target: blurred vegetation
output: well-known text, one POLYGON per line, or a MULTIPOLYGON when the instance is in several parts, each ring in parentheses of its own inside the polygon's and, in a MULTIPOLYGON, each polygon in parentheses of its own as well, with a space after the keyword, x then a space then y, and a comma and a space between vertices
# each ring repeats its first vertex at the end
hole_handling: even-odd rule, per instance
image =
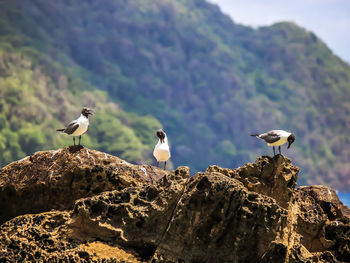
POLYGON ((14 48, 9 45, 1 43, 0 49, 0 166, 40 150, 56 148, 72 144, 72 137, 54 131, 80 115, 82 105, 86 105, 95 109, 96 114, 91 117, 91 125, 87 134, 82 137, 82 144, 88 147, 113 154, 132 162, 152 162, 151 151, 156 140, 155 132, 161 125, 157 120, 149 116, 141 117, 131 113, 126 113, 115 104, 107 101, 107 95, 94 87, 79 88, 84 82, 74 76, 63 74, 61 66, 57 66, 48 58, 31 48, 14 48))
POLYGON ((0 32, 2 51, 7 57, 17 56, 16 76, 10 68, 8 80, 1 69, 1 117, 0 137, 1 157, 5 163, 37 149, 64 146, 67 141, 52 132, 53 127, 70 120, 80 105, 92 103, 101 108, 96 115, 87 136, 83 137, 83 142, 96 148, 110 152, 130 161, 150 160, 151 147, 155 143, 153 130, 163 124, 172 146, 172 159, 175 165, 189 165, 193 171, 204 170, 210 163, 233 168, 253 160, 260 154, 271 154, 272 150, 248 134, 275 129, 284 129, 294 132, 297 139, 290 150, 283 150, 301 169, 299 184, 327 184, 342 190, 350 190, 350 136, 350 67, 332 53, 318 37, 292 23, 279 23, 269 27, 254 29, 236 24, 217 7, 202 0, 109 0, 76 2, 68 0, 54 2, 41 0, 0 1, 0 32), (33 78, 38 70, 43 77, 33 78), (33 65, 26 70, 25 63, 33 65), (108 100, 118 103, 119 108, 108 100), (9 55, 6 49, 13 49, 9 55), (28 123, 23 122, 23 114, 28 123), (23 99, 24 90, 27 97, 23 99))

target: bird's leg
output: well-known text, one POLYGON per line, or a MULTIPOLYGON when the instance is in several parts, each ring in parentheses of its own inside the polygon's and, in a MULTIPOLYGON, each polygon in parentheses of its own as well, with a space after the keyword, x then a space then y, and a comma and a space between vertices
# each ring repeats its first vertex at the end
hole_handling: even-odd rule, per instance
POLYGON ((273 145, 273 151, 275 157, 275 147, 273 145))
POLYGON ((75 136, 73 136, 73 141, 75 147, 75 136))
POLYGON ((281 146, 279 146, 279 153, 281 156, 281 146))
POLYGON ((81 144, 81 134, 79 137, 79 147, 81 144))
POLYGON ((157 160, 157 167, 159 167, 159 162, 157 160))
POLYGON ((165 171, 166 168, 166 162, 165 160, 164 169, 165 171))

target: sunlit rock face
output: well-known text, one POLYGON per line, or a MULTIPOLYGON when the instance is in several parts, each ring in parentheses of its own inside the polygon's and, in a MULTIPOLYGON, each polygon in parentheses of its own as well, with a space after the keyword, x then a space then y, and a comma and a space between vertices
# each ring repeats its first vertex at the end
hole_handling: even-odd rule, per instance
POLYGON ((38 152, 19 161, 14 162, 5 167, 0 170, 0 223, 19 215, 30 213, 36 213, 53 210, 67 210, 72 208, 76 200, 83 197, 93 196, 99 193, 110 190, 120 190, 130 186, 136 186, 154 182, 155 181, 166 174, 164 170, 149 166, 140 166, 131 164, 117 157, 97 151, 77 146, 72 146, 53 151, 38 152))
POLYGON ((180 167, 173 171, 166 171, 150 166, 139 166, 130 164, 116 157, 84 148, 66 148, 55 151, 39 152, 0 170, 0 195, 1 209, 0 246, 0 261, 35 261, 51 260, 55 262, 62 260, 76 262, 169 262, 349 262, 350 218, 349 209, 341 203, 333 189, 323 186, 314 186, 295 188, 299 170, 288 158, 279 155, 273 158, 263 156, 258 158, 255 163, 249 163, 236 169, 230 169, 213 166, 191 177, 188 167, 180 167))

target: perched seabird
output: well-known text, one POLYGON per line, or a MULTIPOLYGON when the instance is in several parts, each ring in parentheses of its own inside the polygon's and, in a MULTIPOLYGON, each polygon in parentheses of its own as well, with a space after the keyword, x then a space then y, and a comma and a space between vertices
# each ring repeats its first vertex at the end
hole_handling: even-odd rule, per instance
POLYGON ((274 157, 275 155, 275 146, 279 146, 279 154, 281 154, 281 145, 285 144, 287 141, 288 143, 287 149, 289 149, 291 145, 295 140, 295 136, 291 133, 283 130, 272 130, 270 131, 265 133, 259 134, 253 134, 250 136, 254 136, 263 140, 267 143, 268 146, 273 146, 274 157))
POLYGON ((69 135, 72 135, 74 144, 75 146, 75 136, 79 136, 79 144, 80 146, 81 139, 81 135, 83 135, 88 129, 89 123, 88 116, 93 114, 91 109, 84 107, 81 112, 81 114, 79 118, 69 123, 67 127, 62 129, 58 129, 55 131, 60 131, 69 135))
POLYGON ((166 167, 166 163, 169 159, 171 156, 166 133, 161 129, 159 129, 156 133, 156 135, 159 139, 154 149, 153 154, 157 161, 157 167, 159 166, 159 162, 165 162, 164 166, 164 170, 166 167))

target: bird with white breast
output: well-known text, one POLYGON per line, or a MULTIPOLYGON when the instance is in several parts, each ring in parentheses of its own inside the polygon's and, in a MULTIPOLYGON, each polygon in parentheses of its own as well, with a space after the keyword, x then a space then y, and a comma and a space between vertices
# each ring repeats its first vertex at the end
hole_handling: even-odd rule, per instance
POLYGON ((288 142, 287 150, 288 149, 289 149, 291 145, 295 140, 295 136, 291 133, 283 130, 272 130, 270 131, 265 133, 259 134, 254 134, 250 135, 253 136, 263 140, 266 142, 268 146, 273 146, 274 157, 275 155, 275 146, 279 146, 279 154, 281 154, 281 145, 282 145, 288 142))
POLYGON ((164 162, 164 170, 166 167, 166 163, 169 159, 171 157, 170 150, 166 133, 161 129, 159 129, 156 133, 156 135, 159 139, 154 149, 153 154, 157 161, 157 167, 159 166, 159 162, 164 162))
POLYGON ((73 142, 75 146, 75 136, 79 136, 79 146, 81 142, 81 135, 82 135, 87 132, 89 125, 89 121, 88 116, 93 114, 92 110, 86 107, 84 107, 81 112, 81 114, 79 118, 69 123, 66 128, 55 130, 73 136, 73 142))

